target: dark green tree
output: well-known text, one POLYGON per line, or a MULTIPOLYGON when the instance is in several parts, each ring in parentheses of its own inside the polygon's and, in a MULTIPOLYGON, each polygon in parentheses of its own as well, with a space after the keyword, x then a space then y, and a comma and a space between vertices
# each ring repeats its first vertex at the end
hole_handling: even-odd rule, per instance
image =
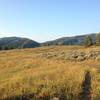
POLYGON ((100 34, 99 32, 96 36, 96 45, 100 46, 100 34))
POLYGON ((90 36, 86 36, 84 40, 84 45, 87 47, 93 45, 93 42, 91 37, 90 36))
POLYGON ((9 50, 9 48, 10 47, 6 46, 5 45, 4 50, 9 50))
POLYGON ((2 50, 2 47, 0 45, 0 50, 2 50))

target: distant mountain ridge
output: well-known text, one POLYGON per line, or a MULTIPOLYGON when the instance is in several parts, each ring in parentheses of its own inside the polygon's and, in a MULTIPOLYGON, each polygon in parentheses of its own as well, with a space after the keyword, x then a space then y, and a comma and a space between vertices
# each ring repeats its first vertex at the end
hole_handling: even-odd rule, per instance
POLYGON ((39 43, 33 40, 27 38, 15 37, 8 37, 0 38, 0 48, 5 48, 6 46, 6 50, 7 49, 11 48, 9 49, 21 48, 32 48, 42 46, 57 45, 82 45, 84 42, 84 40, 86 36, 90 36, 95 44, 96 38, 96 33, 94 33, 92 34, 81 35, 69 37, 63 37, 55 40, 49 41, 43 43, 39 43))
POLYGON ((81 35, 69 37, 63 37, 55 40, 49 41, 42 43, 42 45, 82 45, 84 42, 84 40, 86 36, 90 36, 95 44, 96 37, 96 33, 94 33, 92 34, 81 35))
POLYGON ((6 46, 6 49, 13 48, 31 48, 40 46, 41 45, 37 42, 27 38, 15 37, 3 37, 5 38, 0 38, 0 47, 5 48, 6 46))

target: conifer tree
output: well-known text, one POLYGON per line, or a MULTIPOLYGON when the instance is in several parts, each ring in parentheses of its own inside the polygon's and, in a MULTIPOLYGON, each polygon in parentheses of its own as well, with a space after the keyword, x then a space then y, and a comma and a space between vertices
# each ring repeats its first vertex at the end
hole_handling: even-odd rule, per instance
POLYGON ((85 36, 84 45, 88 47, 89 46, 93 45, 92 38, 89 36, 87 36, 86 38, 85 36))
POLYGON ((100 46, 100 34, 99 32, 96 36, 96 45, 100 46))

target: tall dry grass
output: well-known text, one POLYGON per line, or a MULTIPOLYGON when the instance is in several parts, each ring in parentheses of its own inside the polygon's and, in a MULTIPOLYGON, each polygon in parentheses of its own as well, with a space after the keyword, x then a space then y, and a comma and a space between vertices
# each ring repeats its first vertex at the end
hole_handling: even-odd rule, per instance
POLYGON ((21 100, 19 99, 28 100, 49 100, 53 98, 54 97, 60 98, 60 100, 78 100, 78 97, 81 90, 81 85, 84 78, 84 75, 87 70, 91 71, 93 79, 92 82, 93 96, 94 100, 99 100, 100 98, 100 62, 98 61, 88 60, 81 62, 70 61, 66 61, 62 59, 51 59, 53 58, 48 59, 44 57, 41 56, 41 54, 47 52, 45 53, 52 52, 57 52, 59 55, 59 52, 64 51, 64 52, 76 50, 81 51, 88 52, 92 50, 100 50, 100 47, 92 47, 85 49, 87 48, 76 46, 78 47, 73 46, 65 47, 67 46, 55 47, 51 46, 53 47, 45 47, 34 49, 15 50, 7 51, 1 51, 0 54, 0 99, 15 100, 21 100))

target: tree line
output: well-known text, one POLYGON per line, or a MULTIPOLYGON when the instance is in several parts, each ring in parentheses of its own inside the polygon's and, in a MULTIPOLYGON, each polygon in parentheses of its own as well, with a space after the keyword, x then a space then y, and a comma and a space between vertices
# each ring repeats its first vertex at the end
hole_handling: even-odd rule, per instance
POLYGON ((85 37, 84 41, 84 45, 88 47, 89 46, 95 45, 100 46, 100 34, 99 32, 96 36, 96 38, 95 43, 92 38, 93 37, 87 36, 85 37))
POLYGON ((19 46, 10 46, 6 45, 8 46, 0 46, 0 50, 8 50, 20 48, 20 49, 24 47, 23 46, 17 47, 19 46))
POLYGON ((0 50, 7 50, 14 49, 13 45, 12 47, 10 46, 0 46, 0 50))

